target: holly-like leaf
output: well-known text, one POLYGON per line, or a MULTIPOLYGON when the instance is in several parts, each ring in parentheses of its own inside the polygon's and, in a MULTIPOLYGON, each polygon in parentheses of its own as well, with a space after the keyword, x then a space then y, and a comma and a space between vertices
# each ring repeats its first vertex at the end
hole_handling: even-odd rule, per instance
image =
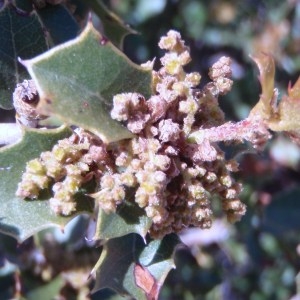
POLYGON ((37 109, 44 114, 53 114, 68 124, 76 125, 93 132, 99 136, 106 142, 111 142, 132 137, 131 133, 121 124, 110 117, 110 111, 112 107, 112 99, 115 94, 135 91, 148 97, 151 92, 151 71, 147 71, 131 62, 128 58, 94 29, 90 21, 86 28, 78 38, 56 47, 41 55, 31 60, 22 61, 35 81, 41 99, 37 109))
MULTIPOLYGON (((57 141, 71 135, 71 130, 63 127, 58 129, 46 130, 25 129, 22 140, 15 144, 10 146, 0 148, 0 231, 14 237, 20 241, 24 240, 35 233, 47 227, 56 225, 63 227, 71 218, 62 217, 54 215, 49 206, 48 202, 41 198, 34 200, 27 201, 15 196, 18 183, 19 183, 28 161, 39 156, 41 152, 50 150, 57 141)), ((86 207, 81 209, 87 211, 86 207)))
POLYGON ((146 235, 152 223, 152 220, 146 216, 144 210, 140 208, 137 204, 133 202, 126 201, 119 205, 116 213, 107 214, 101 209, 99 209, 96 228, 96 232, 94 238, 95 240, 104 239, 109 239, 119 237, 126 235, 130 233, 136 233, 140 235, 144 238, 146 235))
POLYGON ((136 32, 127 25, 115 14, 107 9, 104 5, 101 0, 87 0, 86 2, 91 8, 96 15, 100 18, 103 29, 103 34, 116 46, 120 49, 122 49, 123 41, 126 35, 131 34, 136 34, 136 32))
POLYGON ((273 116, 274 110, 276 103, 276 94, 274 88, 275 69, 275 65, 274 60, 271 55, 264 53, 259 54, 252 57, 255 62, 259 70, 259 78, 262 90, 259 101, 250 112, 250 117, 259 117, 265 120, 269 119, 273 116))
POLYGON ((163 240, 158 240, 150 241, 147 245, 139 235, 131 234, 119 238, 111 239, 104 245, 104 249, 102 253, 99 261, 96 266, 97 270, 96 275, 96 284, 94 290, 95 291, 105 288, 109 288, 116 291, 122 295, 129 295, 135 299, 145 300, 158 299, 159 292, 166 277, 170 270, 175 267, 173 257, 175 251, 180 242, 177 235, 169 235, 164 237, 163 240))
POLYGON ((18 63, 17 58, 21 57, 25 59, 31 58, 47 50, 48 48, 43 30, 37 16, 20 10, 12 5, 8 4, 0 11, 0 107, 7 109, 12 109, 12 94, 15 88, 16 84, 30 77, 26 70, 22 65, 18 63))

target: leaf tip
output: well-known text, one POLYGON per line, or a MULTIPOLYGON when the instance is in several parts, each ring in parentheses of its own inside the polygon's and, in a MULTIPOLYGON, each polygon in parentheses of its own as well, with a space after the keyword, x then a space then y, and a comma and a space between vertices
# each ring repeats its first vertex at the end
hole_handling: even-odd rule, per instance
POLYGON ((295 83, 296 84, 292 85, 291 81, 289 82, 287 92, 288 90, 288 96, 294 99, 299 99, 300 97, 300 75, 299 77, 295 83))
POLYGON ((29 62, 28 64, 29 60, 24 60, 19 57, 18 58, 18 62, 22 64, 24 67, 28 68, 29 64, 29 62))
POLYGON ((92 13, 91 10, 88 14, 87 22, 87 26, 91 26, 92 24, 92 13))
POLYGON ((253 55, 249 55, 251 59, 255 62, 259 70, 260 74, 260 78, 263 80, 264 78, 261 77, 265 76, 270 73, 272 76, 275 72, 275 65, 273 56, 269 53, 263 52, 261 52, 253 55))

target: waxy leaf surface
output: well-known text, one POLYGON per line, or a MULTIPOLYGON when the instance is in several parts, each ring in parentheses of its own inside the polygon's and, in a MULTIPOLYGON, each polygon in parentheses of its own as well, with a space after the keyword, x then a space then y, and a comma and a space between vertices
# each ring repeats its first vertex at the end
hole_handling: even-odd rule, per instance
POLYGON ((158 299, 159 292, 166 277, 170 270, 175 267, 173 258, 176 247, 181 243, 176 235, 172 234, 164 237, 162 240, 156 240, 145 243, 143 239, 138 235, 134 234, 130 234, 119 238, 111 239, 104 245, 104 249, 102 253, 99 261, 96 266, 97 270, 96 275, 96 284, 94 290, 95 291, 105 288, 109 288, 116 291, 122 295, 129 295, 135 299, 143 300, 154 299, 158 299))
POLYGON ((26 129, 22 140, 15 144, 10 146, 0 148, 0 231, 14 237, 20 241, 24 240, 35 233, 47 227, 56 225, 62 227, 72 218, 56 216, 50 209, 47 199, 28 200, 23 200, 15 195, 18 183, 21 181, 22 174, 25 170, 26 164, 29 160, 39 157, 41 152, 51 150, 58 140, 65 138, 71 135, 71 130, 67 128, 60 128, 51 130, 42 130, 26 129))
POLYGON ((22 61, 35 81, 41 98, 38 109, 42 113, 56 116, 68 124, 76 125, 93 132, 99 136, 107 143, 133 137, 131 133, 121 124, 110 117, 110 111, 112 107, 112 99, 115 94, 126 92, 138 92, 147 97, 151 94, 151 73, 134 64, 110 42, 100 35, 90 22, 78 38, 56 47, 41 55, 31 60, 22 61))

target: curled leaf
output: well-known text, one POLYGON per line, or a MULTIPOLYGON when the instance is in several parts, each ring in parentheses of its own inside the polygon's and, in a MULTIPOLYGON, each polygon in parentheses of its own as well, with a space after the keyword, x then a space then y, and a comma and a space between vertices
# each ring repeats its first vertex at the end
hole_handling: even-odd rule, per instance
POLYGON ((262 91, 259 101, 251 111, 250 113, 250 117, 255 117, 259 116, 261 118, 265 120, 271 119, 275 111, 276 99, 276 95, 277 97, 276 91, 274 88, 275 66, 273 57, 270 55, 265 53, 261 53, 251 57, 256 64, 259 70, 259 80, 261 85, 262 91))

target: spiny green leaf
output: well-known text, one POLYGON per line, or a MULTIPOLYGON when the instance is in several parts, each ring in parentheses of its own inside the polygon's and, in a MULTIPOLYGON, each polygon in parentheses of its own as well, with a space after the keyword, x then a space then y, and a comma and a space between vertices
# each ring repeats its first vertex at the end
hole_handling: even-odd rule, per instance
POLYGON ((21 241, 22 241, 42 229, 55 225, 60 226, 64 226, 71 218, 60 217, 53 214, 50 209, 47 201, 41 198, 40 199, 27 201, 15 196, 18 184, 24 171, 28 161, 39 156, 41 152, 50 150, 57 141, 71 135, 71 130, 67 128, 62 128, 50 130, 44 130, 24 129, 24 135, 21 141, 13 145, 1 148, 0 153, 0 231, 4 233, 12 236, 21 241))
POLYGON ((33 14, 25 14, 18 11, 19 10, 11 5, 7 5, 0 13, 0 107, 8 109, 12 109, 12 94, 15 88, 16 84, 29 77, 29 76, 24 67, 17 62, 18 56, 27 59, 33 57, 47 50, 48 48, 43 30, 37 16, 33 14))
POLYGON ((117 212, 109 214, 105 213, 102 209, 99 209, 96 228, 96 232, 94 238, 95 240, 102 239, 109 239, 118 237, 123 236, 130 233, 135 233, 140 234, 143 239, 146 235, 152 223, 151 219, 146 216, 144 210, 139 207, 136 203, 126 201, 118 206, 117 212))
POLYGON ((122 49, 123 41, 126 35, 131 34, 136 34, 136 32, 127 25, 115 14, 107 9, 104 5, 101 0, 86 0, 87 4, 90 6, 93 11, 100 19, 103 27, 104 35, 115 45, 120 49, 122 49))
POLYGON ((173 256, 176 249, 180 242, 176 235, 171 235, 165 236, 163 240, 154 240, 146 244, 141 237, 135 234, 131 234, 118 238, 109 240, 105 245, 99 261, 96 266, 97 269, 95 291, 105 288, 109 288, 114 290, 123 295, 129 295, 136 299, 157 299, 161 287, 168 273, 174 266, 173 256))
POLYGON ((75 125, 91 131, 98 135, 106 142, 111 142, 132 137, 131 133, 117 121, 111 119, 110 114, 113 96, 118 93, 135 91, 148 97, 151 92, 151 71, 147 71, 131 62, 128 58, 95 30, 90 22, 78 38, 56 47, 41 55, 31 60, 23 61, 33 79, 35 80, 41 99, 37 109, 45 114, 53 114, 69 124, 75 125))

